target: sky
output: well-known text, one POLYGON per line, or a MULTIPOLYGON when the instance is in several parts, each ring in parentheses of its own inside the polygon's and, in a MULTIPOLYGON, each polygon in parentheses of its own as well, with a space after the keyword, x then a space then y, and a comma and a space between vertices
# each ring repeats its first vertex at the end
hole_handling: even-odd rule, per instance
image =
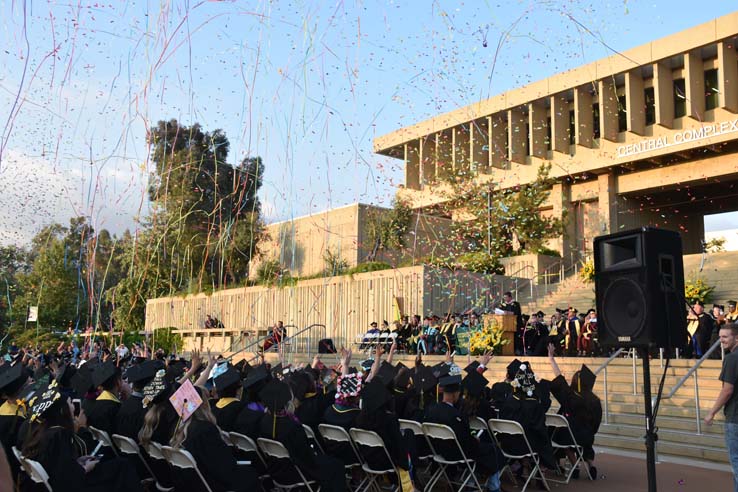
MULTIPOLYGON (((266 177, 260 196, 267 221, 283 220, 357 202, 388 205, 403 180, 402 161, 372 154, 372 139, 385 133, 687 28, 736 10, 731 2, 721 1, 437 1, 423 2, 393 1, 226 1, 30 2, 0 0, 0 233, 0 244, 25 244, 44 225, 79 215, 88 216, 94 227, 117 233, 138 227, 138 220, 151 213, 146 194, 149 172, 154 169, 146 139, 147 129, 159 120, 177 119, 182 124, 200 123, 205 130, 223 129, 231 142, 229 161, 235 164, 247 156, 262 156, 266 177)), ((735 227, 735 215, 706 219, 707 230, 735 227)))

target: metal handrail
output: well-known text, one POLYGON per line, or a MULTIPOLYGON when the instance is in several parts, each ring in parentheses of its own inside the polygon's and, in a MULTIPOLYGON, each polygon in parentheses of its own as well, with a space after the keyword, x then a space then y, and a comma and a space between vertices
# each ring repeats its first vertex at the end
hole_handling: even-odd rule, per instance
MULTIPOLYGON (((253 351, 251 350, 247 350, 257 346, 263 345, 264 341, 271 337, 271 334, 266 334, 268 335, 263 336, 245 346, 241 349, 231 354, 228 358, 230 360, 236 355, 242 352, 247 351, 253 351)), ((297 328, 297 325, 284 325, 284 328, 297 328)), ((234 342, 229 349, 229 352, 233 348, 234 342)))
MULTIPOLYGON (((309 357, 312 353, 311 349, 312 341, 312 330, 315 328, 322 328, 325 335, 326 325, 314 323, 308 326, 294 333, 294 334, 285 336, 280 343, 276 343, 266 351, 261 353, 263 354, 272 351, 276 351, 280 345, 287 346, 290 348, 289 359, 291 361, 300 343, 299 336, 308 331, 308 337, 303 337, 307 340, 305 344, 304 350, 309 357)), ((266 336, 228 357, 228 359, 232 359, 237 354, 262 342, 270 336, 266 336)), ((260 354, 246 361, 249 363, 259 358, 260 354)), ((290 327, 295 325, 286 325, 290 327)), ((248 350, 248 352, 253 352, 252 350, 248 350)))
POLYGON ((597 376, 600 372, 604 371, 604 375, 603 379, 604 383, 604 414, 605 424, 609 424, 608 381, 608 376, 607 369, 610 363, 621 355, 621 354, 626 348, 622 347, 615 352, 593 372, 597 376))
MULTIPOLYGON (((690 369, 676 384, 666 396, 662 396, 661 400, 671 399, 676 393, 686 382, 691 376, 694 376, 694 390, 695 402, 696 420, 697 434, 702 435, 701 415, 699 393, 697 369, 701 366, 704 361, 708 359, 713 352, 720 346, 720 342, 718 339, 710 348, 690 369)), ((652 405, 655 406, 657 397, 652 397, 652 405)))

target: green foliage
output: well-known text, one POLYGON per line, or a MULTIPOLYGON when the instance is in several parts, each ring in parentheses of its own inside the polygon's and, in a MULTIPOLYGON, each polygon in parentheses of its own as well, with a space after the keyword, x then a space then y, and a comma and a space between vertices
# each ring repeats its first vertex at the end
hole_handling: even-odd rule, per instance
POLYGON ((13 305, 19 293, 18 276, 23 274, 27 274, 31 266, 29 252, 22 248, 15 246, 2 246, 0 249, 0 330, 5 330, 12 324, 13 318, 11 313, 13 305))
POLYGON ((713 299, 713 294, 715 290, 715 286, 708 285, 702 278, 695 278, 685 281, 685 297, 689 304, 693 304, 697 301, 700 301, 704 303, 710 303, 713 299))
POLYGON ((561 256, 560 252, 556 250, 543 246, 542 246, 538 248, 538 249, 530 251, 531 253, 540 255, 556 257, 560 258, 561 256))
POLYGON ((705 247, 705 251, 712 253, 721 252, 725 251, 725 244, 728 240, 724 237, 718 237, 710 240, 706 242, 705 247))
POLYGON ((283 268, 278 259, 266 259, 261 263, 259 264, 256 273, 256 278, 258 283, 264 285, 270 285, 276 282, 280 276, 284 275, 286 270, 283 268))
POLYGON ((156 348, 161 348, 169 354, 175 353, 179 353, 183 346, 183 341, 181 335, 172 332, 178 328, 172 327, 162 328, 155 330, 152 341, 156 348))
POLYGON ((367 261, 375 261, 378 251, 388 249, 399 249, 405 246, 404 241, 404 237, 410 228, 413 211, 405 202, 395 199, 392 204, 392 209, 386 210, 371 207, 367 211, 367 216, 365 221, 366 229, 367 244, 371 246, 371 250, 367 257, 367 261))
POLYGON ((595 271, 594 262, 591 258, 586 260, 583 265, 580 271, 579 270, 579 275, 583 282, 590 283, 594 282, 595 278, 595 271))
POLYGON ((324 270, 323 275, 328 276, 336 276, 344 274, 349 267, 349 263, 341 256, 339 252, 335 252, 327 247, 323 254, 324 266, 324 270))
POLYGON ((456 266, 462 269, 474 272, 486 274, 499 274, 504 275, 504 268, 497 258, 490 255, 483 251, 479 251, 461 254, 456 259, 456 266))
POLYGON ((347 274, 351 275, 360 273, 364 273, 383 270, 390 269, 393 267, 389 264, 384 262, 374 261, 367 261, 359 264, 347 270, 347 274))

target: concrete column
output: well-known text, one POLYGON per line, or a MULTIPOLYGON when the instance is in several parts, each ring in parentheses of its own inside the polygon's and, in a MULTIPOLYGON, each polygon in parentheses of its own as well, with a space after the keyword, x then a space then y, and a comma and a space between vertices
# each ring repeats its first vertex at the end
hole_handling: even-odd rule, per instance
POLYGON ((420 159, 422 182, 425 184, 434 183, 436 180, 436 159, 435 152, 436 148, 435 135, 420 137, 420 159))
POLYGON ((551 108, 551 146, 553 151, 568 154, 570 145, 568 133, 569 125, 569 105, 563 94, 551 96, 550 106, 551 108))
POLYGON ((627 131, 643 136, 645 132, 645 101, 644 86, 640 67, 625 73, 625 84, 627 123, 627 131))
POLYGON ((575 131, 575 139, 577 145, 583 146, 592 149, 594 136, 593 117, 593 97, 588 87, 579 87, 574 90, 575 131))
POLYGON ((420 188, 420 166, 419 141, 416 140, 405 144, 404 146, 405 174, 405 186, 410 189, 419 190, 420 188))
POLYGON ((489 117, 485 117, 472 121, 470 129, 470 146, 471 168, 478 173, 489 173, 490 161, 489 117))
POLYGON ((697 120, 703 120, 705 109, 705 94, 704 71, 703 61, 700 54, 699 50, 695 50, 684 55, 686 100, 686 115, 697 120))
POLYGON ((609 172, 605 174, 598 175, 598 207, 599 221, 602 229, 597 232, 600 234, 608 234, 617 231, 618 227, 617 218, 617 183, 616 178, 613 172, 609 172))
POLYGON ((503 112, 502 114, 492 115, 489 121, 490 147, 490 166, 493 168, 498 168, 502 169, 507 167, 508 161, 508 153, 507 149, 508 145, 508 130, 507 115, 503 112))
POLYGON ((572 250, 571 245, 574 239, 574 217, 572 217, 571 192, 569 183, 558 182, 553 184, 551 192, 551 202, 553 206, 553 216, 564 221, 566 225, 565 234, 556 240, 552 242, 552 248, 558 250, 564 260, 569 258, 572 250))
POLYGON ((718 50, 718 58, 719 96, 719 106, 734 113, 738 113, 738 58, 735 45, 726 41, 722 41, 717 44, 718 50))
POLYGON ((468 174, 470 167, 469 151, 470 149, 470 124, 468 123, 453 128, 453 167, 455 172, 458 173, 468 174))
POLYGON ((601 138, 616 142, 618 137, 618 101, 616 89, 614 82, 611 78, 599 80, 599 89, 600 127, 601 138))
POLYGON ((446 179, 450 177, 453 171, 453 129, 448 129, 440 132, 436 133, 436 174, 438 179, 446 179))
POLYGON ((655 99, 656 124, 668 128, 672 128, 673 124, 674 106, 674 95, 672 71, 670 67, 666 64, 661 62, 653 63, 653 80, 655 99))
POLYGON ((509 143, 508 155, 509 161, 524 164, 526 161, 526 141, 528 138, 528 133, 526 129, 526 117, 522 110, 518 109, 511 109, 507 111, 508 117, 508 145, 509 143))
POLYGON ((547 154, 547 146, 546 142, 547 132, 547 119, 546 108, 542 101, 538 101, 528 104, 528 110, 530 134, 530 147, 532 156, 540 158, 546 158, 547 154))

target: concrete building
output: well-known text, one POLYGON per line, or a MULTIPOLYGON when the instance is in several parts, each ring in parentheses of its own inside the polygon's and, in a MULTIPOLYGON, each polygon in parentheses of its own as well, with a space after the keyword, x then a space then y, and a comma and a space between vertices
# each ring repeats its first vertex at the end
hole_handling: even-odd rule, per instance
POLYGON ((551 163, 551 176, 557 180, 542 213, 568 217, 568 232, 552 244, 565 259, 591 251, 594 236, 642 225, 655 225, 683 232, 685 254, 699 252, 704 234, 704 215, 738 209, 738 57, 736 53, 738 11, 684 31, 427 120, 374 139, 374 152, 405 160, 405 185, 399 194, 417 208, 431 211, 445 200, 443 179, 452 171, 469 173, 470 178, 502 190, 533 181, 541 163, 551 163))

